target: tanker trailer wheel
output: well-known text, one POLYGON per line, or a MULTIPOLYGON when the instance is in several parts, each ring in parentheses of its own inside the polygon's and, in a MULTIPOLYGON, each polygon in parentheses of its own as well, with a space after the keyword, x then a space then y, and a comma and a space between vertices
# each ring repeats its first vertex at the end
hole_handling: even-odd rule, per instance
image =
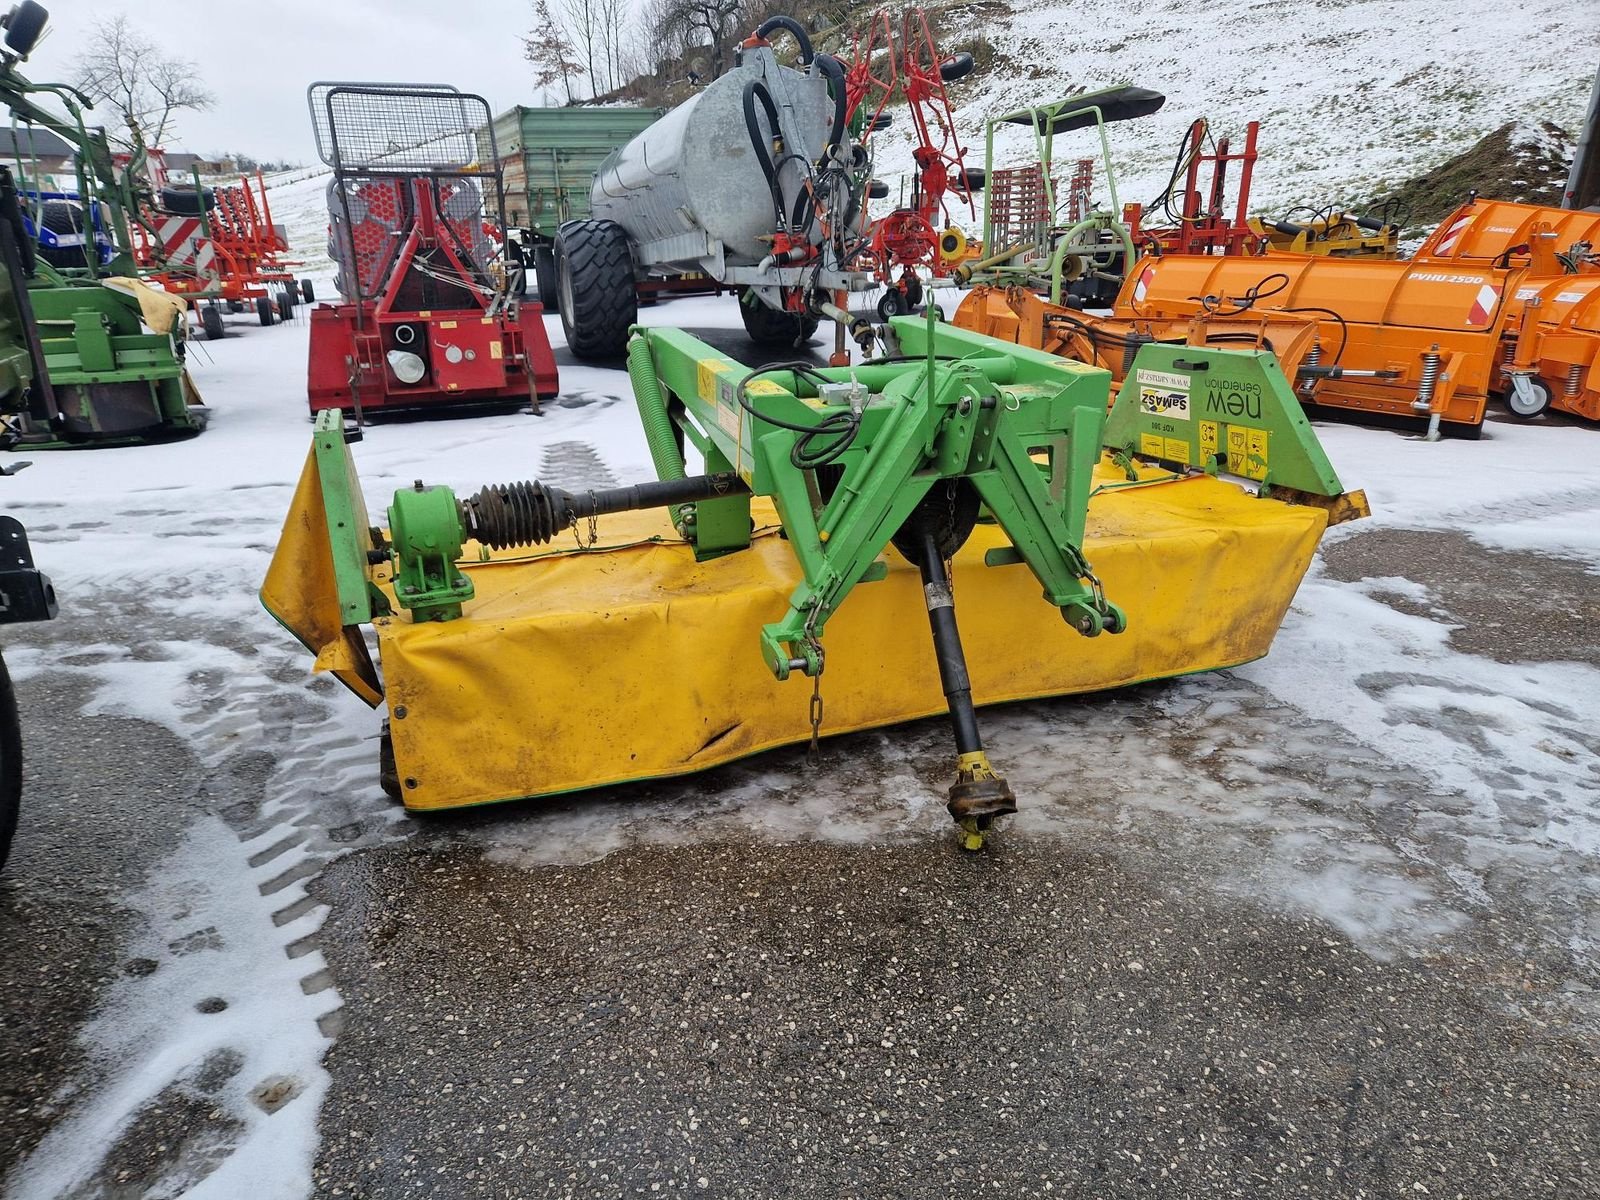
POLYGON ((747 334, 757 346, 770 349, 789 349, 811 338, 819 328, 820 318, 809 315, 803 317, 797 314, 773 309, 747 291, 740 294, 739 303, 741 314, 747 334))
POLYGON ((548 310, 558 306, 558 285, 553 246, 547 245, 537 245, 533 251, 533 265, 535 282, 538 299, 548 310))
POLYGON ((626 231, 617 223, 604 220, 584 220, 565 223, 558 232, 553 251, 560 314, 568 346, 578 358, 588 360, 615 360, 625 355, 629 329, 637 321, 637 298, 631 254, 626 231))
POLYGON ((1533 420, 1548 411, 1551 403, 1552 395, 1550 387, 1539 378, 1528 378, 1527 384, 1530 395, 1525 399, 1516 387, 1508 382, 1504 394, 1504 402, 1507 408, 1513 415, 1525 420, 1533 420))
POLYGON ((18 822, 22 781, 22 753, 20 723, 15 694, 4 661, 0 658, 0 867, 4 867, 18 822))

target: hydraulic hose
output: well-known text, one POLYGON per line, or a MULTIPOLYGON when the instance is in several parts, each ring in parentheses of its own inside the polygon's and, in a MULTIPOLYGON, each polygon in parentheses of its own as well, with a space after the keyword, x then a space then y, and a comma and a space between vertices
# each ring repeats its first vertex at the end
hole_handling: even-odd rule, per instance
POLYGON ((845 133, 847 110, 847 92, 844 66, 835 56, 822 54, 815 57, 816 65, 826 78, 834 101, 834 118, 828 141, 821 157, 826 160, 841 143, 845 133))
POLYGON ((750 80, 743 89, 743 110, 751 144, 769 186, 777 228, 784 229, 788 215, 784 212, 781 190, 769 143, 772 138, 782 137, 776 107, 769 92, 759 80, 750 80), (771 131, 770 135, 763 135, 756 111, 758 101, 765 111, 771 131))
POLYGON ((784 15, 775 15, 762 22, 755 31, 756 38, 766 39, 770 33, 780 28, 785 30, 793 36, 799 46, 801 63, 807 67, 811 64, 814 57, 812 44, 805 28, 794 18, 784 15))
MULTIPOLYGON (((686 477, 684 458, 678 443, 646 338, 636 335, 630 339, 627 351, 628 372, 654 467, 661 480, 678 480, 686 477)), ((684 531, 684 505, 671 505, 669 509, 671 521, 681 535, 684 531)))

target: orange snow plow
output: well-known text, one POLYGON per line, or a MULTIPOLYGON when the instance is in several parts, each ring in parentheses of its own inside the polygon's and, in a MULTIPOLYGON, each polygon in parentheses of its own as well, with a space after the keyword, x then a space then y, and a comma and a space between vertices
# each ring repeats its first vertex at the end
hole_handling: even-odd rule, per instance
POLYGON ((1452 213, 1420 247, 1415 260, 1444 266, 1521 268, 1520 276, 1507 295, 1501 385, 1507 409, 1519 417, 1532 418, 1553 409, 1600 421, 1600 254, 1600 213, 1492 200, 1472 199, 1452 213))
POLYGON ((975 288, 953 317, 958 326, 1105 366, 1120 383, 1139 347, 1152 341, 1272 351, 1304 404, 1425 425, 1429 435, 1479 436, 1489 393, 1498 386, 1508 287, 1524 274, 1490 266, 1453 267, 1370 258, 1276 255, 1264 259, 1194 255, 1168 255, 1144 259, 1124 283, 1110 317, 1098 317, 1047 302, 1022 289, 975 288))

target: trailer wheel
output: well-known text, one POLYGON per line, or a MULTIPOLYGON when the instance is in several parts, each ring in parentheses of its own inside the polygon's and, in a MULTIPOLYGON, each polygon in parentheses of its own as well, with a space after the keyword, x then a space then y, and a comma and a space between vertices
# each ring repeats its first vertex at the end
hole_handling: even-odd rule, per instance
POLYGON ((213 304, 209 304, 202 307, 200 311, 201 324, 207 340, 219 340, 225 336, 225 329, 221 310, 213 304))
POLYGON ((536 290, 539 301, 547 310, 558 306, 558 292, 557 275, 553 247, 548 245, 539 245, 533 249, 533 265, 536 290))
POLYGON ((312 279, 307 278, 299 280, 299 287, 300 293, 305 303, 313 303, 315 300, 315 291, 312 279))
POLYGON ((228 311, 235 314, 244 312, 246 307, 242 300, 227 300, 227 307, 228 311))
POLYGON ((746 331, 752 342, 763 348, 788 349, 810 339, 815 333, 820 323, 819 318, 774 310, 747 291, 740 295, 739 307, 746 331))
POLYGON ((284 322, 292 321, 294 313, 294 307, 289 293, 283 292, 276 297, 276 309, 279 319, 284 322))
POLYGON ((274 322, 274 313, 272 301, 269 297, 263 296, 256 299, 256 305, 259 321, 262 326, 271 326, 274 322))
POLYGON ((3 661, 0 658, 0 868, 4 867, 18 822, 22 782, 22 753, 20 723, 14 690, 3 661))
POLYGON ((292 312, 300 302, 298 292, 292 282, 285 285, 281 294, 283 300, 292 312))
POLYGON ((588 360, 618 359, 625 354, 629 328, 637 321, 637 298, 630 247, 625 230, 614 221, 584 220, 564 223, 555 239, 553 254, 560 314, 568 346, 577 357, 588 360))
POLYGON ((1531 420, 1544 414, 1550 407, 1552 396, 1550 387, 1539 378, 1531 378, 1527 381, 1531 395, 1531 399, 1524 399, 1515 387, 1508 382, 1504 395, 1504 403, 1512 415, 1525 420, 1531 420))

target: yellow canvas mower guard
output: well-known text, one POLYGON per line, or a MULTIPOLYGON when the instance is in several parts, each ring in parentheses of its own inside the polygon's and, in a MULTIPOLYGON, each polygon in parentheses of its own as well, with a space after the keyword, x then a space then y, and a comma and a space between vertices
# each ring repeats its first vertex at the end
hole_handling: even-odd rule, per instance
POLYGON ((261 598, 269 610, 365 701, 388 703, 395 788, 408 809, 445 809, 691 773, 774 747, 950 712, 957 747, 949 807, 971 848, 1016 799, 983 750, 973 706, 1092 691, 1244 663, 1265 654, 1328 523, 1366 512, 1361 493, 1345 494, 1270 353, 1148 345, 1110 414, 1108 372, 940 324, 902 317, 891 322, 900 353, 879 363, 821 370, 803 363, 750 370, 678 330, 635 330, 628 368, 661 482, 573 493, 535 483, 490 486, 467 498, 422 485, 396 493, 387 533, 370 529, 337 413, 323 414, 261 598), (358 627, 370 620, 378 643, 381 684, 358 627), (697 450, 706 472, 688 475, 683 444, 697 450))

